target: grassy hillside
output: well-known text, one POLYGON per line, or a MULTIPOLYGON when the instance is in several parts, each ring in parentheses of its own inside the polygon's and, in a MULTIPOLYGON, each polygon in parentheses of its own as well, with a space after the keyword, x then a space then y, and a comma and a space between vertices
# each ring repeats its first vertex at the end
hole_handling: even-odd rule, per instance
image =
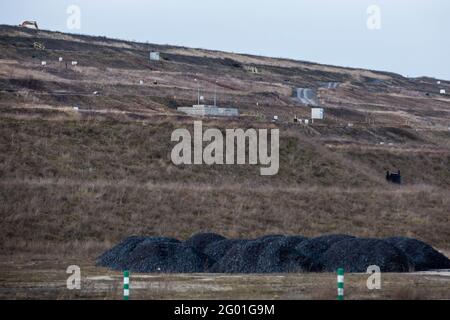
MULTIPOLYGON (((88 253, 91 258, 113 243, 132 234, 157 234, 184 238, 195 232, 214 231, 232 237, 250 237, 270 233, 300 234, 310 236, 328 233, 347 233, 362 236, 413 236, 443 249, 450 249, 449 219, 450 179, 450 97, 440 95, 434 78, 407 79, 392 73, 327 66, 306 62, 251 56, 204 50, 126 42, 109 39, 30 30, 6 26, 0 26, 0 215, 3 219, 0 229, 1 255, 41 251, 54 256, 69 248, 75 248, 75 255, 88 253), (259 166, 174 166, 170 159, 172 131, 177 128, 192 129, 194 119, 178 113, 176 107, 196 103, 197 88, 193 78, 199 79, 203 94, 208 101, 212 100, 214 85, 217 78, 219 105, 238 107, 243 115, 238 119, 204 119, 204 127, 227 128, 280 128, 280 170, 278 176, 260 177, 259 166), (311 110, 293 98, 295 87, 316 88, 327 119, 309 126, 293 124, 294 115, 306 118, 311 110), (405 185, 393 186, 384 181, 385 170, 402 169, 405 185), (147 61, 149 50, 160 50, 163 61, 156 63, 147 61), (319 82, 340 82, 339 88, 331 90, 320 88, 319 82), (57 61, 61 55, 65 61, 78 60, 76 68, 57 61), (47 50, 34 50, 33 41, 43 42, 47 50), (248 73, 244 66, 258 67, 259 74, 248 73), (280 123, 270 122, 274 115, 280 116, 280 123), (49 63, 46 67, 39 66, 42 59, 49 63)), ((443 81, 442 87, 449 89, 450 83, 443 81)))

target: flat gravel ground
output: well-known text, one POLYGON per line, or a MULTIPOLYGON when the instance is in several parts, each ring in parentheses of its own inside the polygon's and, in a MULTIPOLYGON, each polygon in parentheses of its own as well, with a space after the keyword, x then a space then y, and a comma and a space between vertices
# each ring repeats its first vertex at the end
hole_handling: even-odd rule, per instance
MULTIPOLYGON (((332 300, 336 298, 336 275, 331 273, 310 273, 306 274, 242 275, 196 274, 130 274, 130 299, 313 299, 332 300)), ((60 260, 39 257, 26 259, 21 257, 2 256, 0 260, 0 299, 122 299, 122 276, 120 272, 112 272, 106 269, 93 266, 88 259, 65 258, 60 260), (81 290, 68 290, 66 286, 67 277, 66 268, 71 264, 79 265, 81 269, 81 290)), ((382 274, 382 286, 380 290, 368 290, 366 284, 369 274, 345 274, 345 299, 450 299, 450 270, 445 271, 398 274, 394 273, 382 274)))

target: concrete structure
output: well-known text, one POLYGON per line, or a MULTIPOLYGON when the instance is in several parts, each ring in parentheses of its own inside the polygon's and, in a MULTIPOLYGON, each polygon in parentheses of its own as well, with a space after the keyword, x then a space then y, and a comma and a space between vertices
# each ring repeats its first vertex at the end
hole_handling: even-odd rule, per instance
POLYGON ((42 66, 46 66, 47 62, 46 61, 42 61, 41 64, 42 66))
POLYGON ((258 68, 254 66, 244 66, 244 69, 249 72, 251 73, 258 74, 259 72, 258 68))
POLYGON ((339 87, 340 83, 338 82, 319 82, 319 84, 320 88, 333 89, 337 89, 339 87))
POLYGON ((311 111, 311 119, 316 119, 323 120, 324 118, 324 109, 322 108, 312 108, 311 111))
POLYGON ((150 60, 153 61, 160 61, 160 53, 158 52, 152 52, 154 51, 150 52, 150 60))
POLYGON ((446 90, 445 89, 441 89, 440 92, 440 94, 446 94, 446 90))
POLYGON ((71 62, 72 66, 74 66, 78 65, 78 62, 77 61, 73 61, 71 62))
POLYGON ((221 108, 208 105, 195 105, 192 107, 181 107, 177 108, 178 111, 194 116, 213 116, 234 117, 238 117, 239 115, 239 110, 236 108, 221 108))

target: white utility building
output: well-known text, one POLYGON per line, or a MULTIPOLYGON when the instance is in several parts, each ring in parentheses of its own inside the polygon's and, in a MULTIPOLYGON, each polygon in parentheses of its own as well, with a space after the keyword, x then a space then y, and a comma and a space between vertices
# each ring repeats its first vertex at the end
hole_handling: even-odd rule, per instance
POLYGON ((320 120, 324 119, 324 109, 322 108, 312 108, 311 111, 311 119, 318 119, 320 120))

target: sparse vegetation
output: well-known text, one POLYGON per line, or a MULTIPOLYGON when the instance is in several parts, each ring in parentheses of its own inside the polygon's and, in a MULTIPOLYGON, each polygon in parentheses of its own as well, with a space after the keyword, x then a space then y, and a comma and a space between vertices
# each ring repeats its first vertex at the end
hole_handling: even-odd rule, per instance
MULTIPOLYGON (((441 250, 450 250, 449 218, 450 150, 448 124, 450 117, 450 100, 444 96, 424 96, 434 88, 435 80, 427 78, 409 79, 390 73, 327 66, 304 62, 177 47, 151 45, 79 35, 68 35, 43 31, 37 33, 13 27, 0 26, 0 234, 2 262, 0 269, 2 275, 15 276, 12 266, 23 263, 23 258, 42 259, 46 269, 60 268, 63 263, 51 261, 65 256, 89 267, 101 252, 130 235, 163 235, 184 239, 197 232, 216 232, 229 237, 255 237, 267 234, 299 234, 310 237, 330 233, 344 233, 364 237, 408 236, 422 240, 441 250), (192 128, 193 119, 176 112, 176 107, 196 103, 197 93, 193 78, 198 79, 206 101, 212 101, 216 78, 219 105, 238 107, 244 116, 238 119, 203 119, 205 127, 227 128, 280 127, 280 170, 278 175, 270 178, 260 176, 257 166, 174 166, 170 160, 170 135, 174 128, 192 128), (319 90, 319 99, 326 111, 326 119, 311 126, 292 124, 293 117, 308 118, 311 110, 292 99, 293 87, 315 87, 319 81, 335 81, 341 84, 336 90, 319 90), (399 187, 390 185, 384 179, 385 171, 401 169, 405 184, 399 187), (158 63, 147 62, 149 50, 160 51, 164 59, 158 63), (37 52, 30 47, 37 36, 47 49, 37 52), (265 72, 252 75, 242 69, 242 65, 252 65, 265 72), (60 55, 65 61, 78 60, 78 67, 57 63, 60 55), (275 114, 281 120, 276 124, 268 122, 275 114), (45 69, 39 65, 42 58, 49 62, 45 69), (371 123, 366 123, 369 112, 371 123)), ((288 287, 287 291, 265 291, 261 297, 311 298, 311 293, 293 293, 288 287)), ((256 291, 255 286, 230 291, 230 297, 246 297, 256 291)), ((417 297, 403 290, 400 284, 387 297, 417 297)), ((440 298, 449 296, 419 291, 418 297, 440 298)), ((65 297, 64 293, 55 290, 49 296, 65 297)), ((329 289, 323 284, 323 298, 327 298, 329 289)), ((154 297, 167 297, 167 292, 150 295, 154 297)), ((358 292, 354 297, 368 297, 367 293, 358 292)), ((401 277, 402 285, 409 284, 410 279, 401 277)), ((307 281, 319 281, 320 275, 307 281)), ((2 283, 15 280, 8 277, 2 283)))

